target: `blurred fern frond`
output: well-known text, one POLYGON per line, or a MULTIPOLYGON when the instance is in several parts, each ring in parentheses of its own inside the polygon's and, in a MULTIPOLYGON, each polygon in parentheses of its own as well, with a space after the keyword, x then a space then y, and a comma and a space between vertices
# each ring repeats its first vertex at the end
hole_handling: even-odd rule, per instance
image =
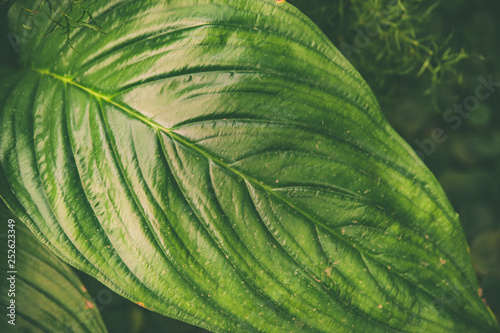
POLYGON ((461 61, 470 57, 463 48, 457 50, 451 46, 452 33, 445 30, 433 18, 433 14, 440 5, 440 1, 422 0, 340 0, 336 1, 326 0, 311 1, 301 0, 288 0, 294 5, 313 18, 342 52, 375 88, 384 89, 394 76, 402 76, 425 77, 428 81, 428 88, 424 93, 434 95, 439 87, 448 77, 461 82, 457 64, 461 61))
POLYGON ((66 35, 66 38, 71 47, 71 40, 70 35, 72 30, 79 28, 89 28, 101 32, 102 30, 98 23, 93 17, 91 13, 91 8, 94 0, 41 0, 34 4, 33 1, 17 0, 1 0, 1 4, 6 4, 26 16, 26 24, 23 24, 23 28, 35 32, 37 37, 44 38, 53 33, 59 32, 66 35), (50 19, 51 23, 48 30, 42 32, 37 22, 50 19))

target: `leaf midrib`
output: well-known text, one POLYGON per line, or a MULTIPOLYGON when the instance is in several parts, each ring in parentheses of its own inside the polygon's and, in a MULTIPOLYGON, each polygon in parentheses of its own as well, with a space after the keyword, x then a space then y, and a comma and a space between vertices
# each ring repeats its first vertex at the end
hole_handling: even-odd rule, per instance
MULTIPOLYGON (((272 187, 243 172, 236 169, 221 159, 214 156, 186 138, 176 133, 174 128, 168 128, 161 125, 133 109, 115 101, 112 97, 95 91, 74 81, 70 78, 56 74, 46 69, 40 69, 33 67, 31 69, 39 74, 50 76, 66 84, 71 85, 80 89, 99 100, 103 100, 123 111, 131 117, 140 121, 154 129, 163 132, 173 140, 194 151, 220 167, 231 172, 241 178, 241 179, 262 189, 267 193, 287 205, 315 225, 320 226, 329 232, 340 242, 347 247, 354 249, 361 255, 369 257, 377 263, 382 264, 375 256, 359 247, 354 246, 345 239, 341 233, 329 227, 306 212, 295 206, 285 198, 276 193, 272 187)), ((420 285, 413 282, 402 274, 393 270, 396 275, 410 285, 415 287, 430 298, 434 298, 431 292, 424 289, 420 285)), ((462 314, 457 312, 446 304, 443 305, 466 322, 470 322, 479 327, 490 329, 491 328, 480 322, 477 322, 469 318, 464 318, 462 314)), ((328 286, 323 281, 319 281, 321 285, 328 290, 328 286)), ((307 269, 308 274, 313 274, 307 269)), ((314 273, 311 277, 315 278, 314 273)))

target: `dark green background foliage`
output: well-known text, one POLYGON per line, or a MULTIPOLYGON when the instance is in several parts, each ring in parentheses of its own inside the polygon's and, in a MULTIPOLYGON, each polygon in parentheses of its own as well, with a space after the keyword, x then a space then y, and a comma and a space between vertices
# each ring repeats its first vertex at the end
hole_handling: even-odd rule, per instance
MULTIPOLYGON (((394 128, 417 150, 422 150, 418 143, 426 143, 428 149, 435 144, 435 151, 423 155, 426 163, 439 180, 460 216, 470 245, 473 262, 483 288, 484 298, 498 318, 500 313, 500 182, 500 91, 495 91, 466 118, 461 117, 461 122, 447 122, 442 118, 456 103, 460 104, 475 93, 479 75, 487 79, 490 74, 495 81, 500 81, 500 46, 498 42, 500 31, 500 4, 493 0, 461 1, 441 0, 439 6, 434 7, 435 2, 426 0, 410 1, 289 0, 320 26, 337 47, 341 49, 374 90, 383 111, 394 128), (447 139, 442 143, 431 142, 433 130, 443 129, 447 139)), ((95 280, 83 274, 78 273, 94 299, 110 332, 203 332, 203 330, 149 312, 115 294, 95 280)), ((16 54, 9 41, 5 25, 4 7, 0 21, 1 38, 0 61, 12 64, 16 62, 16 54)), ((65 33, 61 28, 53 33, 65 33)))

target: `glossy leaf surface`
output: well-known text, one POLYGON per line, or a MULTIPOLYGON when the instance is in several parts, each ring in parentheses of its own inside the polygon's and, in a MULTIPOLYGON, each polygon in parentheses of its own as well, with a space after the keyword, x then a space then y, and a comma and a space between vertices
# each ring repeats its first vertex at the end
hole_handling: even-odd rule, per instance
MULTIPOLYGON (((13 87, 2 90, 0 153, 2 197, 44 243, 69 263, 94 276, 119 293, 149 309, 218 332, 495 332, 499 327, 478 296, 478 289, 460 223, 435 178, 383 118, 375 99, 365 82, 315 25, 290 5, 273 1, 97 1, 91 12, 106 34, 79 28, 68 37, 52 35, 45 39, 26 39, 20 48, 23 70, 2 82, 13 87)), ((23 17, 13 10, 10 16, 11 28, 20 30, 23 17)), ((41 32, 51 30, 49 21, 41 32)))

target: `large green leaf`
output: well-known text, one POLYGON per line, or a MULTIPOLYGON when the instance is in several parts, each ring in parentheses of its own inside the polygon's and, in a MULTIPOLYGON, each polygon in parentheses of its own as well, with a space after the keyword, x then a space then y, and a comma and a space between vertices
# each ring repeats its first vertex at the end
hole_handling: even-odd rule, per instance
POLYGON ((78 333, 82 332, 93 333, 107 332, 96 306, 90 297, 85 288, 71 269, 54 255, 34 237, 32 233, 6 208, 4 203, 0 201, 0 240, 3 259, 0 262, 2 273, 0 284, 0 304, 4 312, 0 326, 1 332, 19 332, 40 333, 45 332, 78 333), (5 316, 10 313, 14 316, 5 316))
MULTIPOLYGON (((119 293, 149 309, 219 332, 497 332, 498 324, 477 295, 478 285, 470 263, 460 222, 434 177, 384 119, 375 99, 365 82, 314 24, 290 5, 269 0, 227 1, 220 0, 124 1, 100 1, 91 10, 105 35, 86 28, 74 30, 69 36, 52 35, 45 39, 25 39, 20 48, 23 70, 2 82, 16 85, 2 90, 0 154, 2 198, 52 250, 69 263, 94 276, 119 293)), ((21 35, 23 16, 11 10, 10 26, 21 35)), ((52 22, 37 26, 42 34, 51 30, 52 22)))

